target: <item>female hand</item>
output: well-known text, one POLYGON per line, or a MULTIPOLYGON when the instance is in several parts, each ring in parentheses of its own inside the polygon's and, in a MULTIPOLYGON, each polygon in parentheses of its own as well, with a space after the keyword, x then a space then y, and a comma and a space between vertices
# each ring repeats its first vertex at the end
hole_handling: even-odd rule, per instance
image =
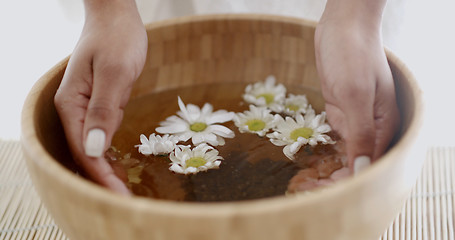
POLYGON ((85 1, 86 21, 79 41, 70 59, 63 79, 54 99, 57 110, 64 128, 71 152, 76 160, 93 180, 119 193, 130 194, 123 182, 115 175, 111 166, 104 158, 104 152, 109 146, 114 133, 121 122, 123 114, 123 109, 127 102, 134 82, 141 72, 145 62, 147 47, 147 36, 133 0, 111 1, 85 1))
POLYGON ((383 48, 381 36, 381 27, 382 10, 386 1, 380 0, 366 0, 333 1, 329 0, 321 20, 316 29, 315 42, 317 68, 321 81, 323 95, 326 101, 326 110, 329 122, 332 126, 346 141, 349 166, 355 173, 369 164, 371 160, 377 159, 387 148, 399 126, 399 115, 395 95, 394 81, 383 48))

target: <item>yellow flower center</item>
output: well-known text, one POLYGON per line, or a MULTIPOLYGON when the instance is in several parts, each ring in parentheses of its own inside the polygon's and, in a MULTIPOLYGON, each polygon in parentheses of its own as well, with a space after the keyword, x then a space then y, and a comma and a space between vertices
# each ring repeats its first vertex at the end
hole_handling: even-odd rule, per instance
POLYGON ((292 140, 297 141, 298 138, 301 137, 308 139, 312 136, 313 132, 314 131, 310 128, 304 127, 303 128, 299 128, 292 131, 290 135, 291 139, 294 139, 292 140))
POLYGON ((196 122, 190 125, 190 130, 195 132, 199 132, 203 131, 207 128, 207 124, 200 122, 196 122))
POLYGON ((297 112, 300 108, 298 105, 292 104, 288 104, 284 107, 287 107, 285 108, 291 111, 297 112))
POLYGON ((249 130, 252 131, 258 131, 263 130, 265 126, 265 122, 261 120, 257 119, 252 119, 248 121, 247 120, 246 125, 247 125, 249 130))
POLYGON ((274 102, 274 98, 275 98, 274 94, 270 93, 263 93, 265 94, 261 94, 256 97, 257 99, 261 98, 261 97, 265 99, 266 103, 266 104, 270 104, 270 103, 274 102))
POLYGON ((207 162, 204 158, 200 157, 195 157, 188 159, 186 162, 186 166, 189 167, 193 167, 197 168, 201 166, 204 166, 207 162))

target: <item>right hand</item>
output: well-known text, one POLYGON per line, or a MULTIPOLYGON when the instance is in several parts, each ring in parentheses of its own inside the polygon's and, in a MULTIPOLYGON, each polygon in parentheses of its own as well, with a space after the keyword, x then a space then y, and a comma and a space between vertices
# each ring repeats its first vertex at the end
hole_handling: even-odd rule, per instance
POLYGON ((104 157, 104 153, 110 145, 113 136, 122 121, 123 110, 128 100, 134 82, 141 72, 145 62, 147 50, 147 35, 133 0, 126 0, 110 3, 91 1, 85 1, 86 13, 86 21, 79 41, 69 61, 65 74, 54 99, 57 111, 60 117, 71 152, 76 161, 94 181, 115 191, 127 195, 131 194, 124 184, 115 174, 111 166, 104 157))
POLYGON ((356 172, 366 167, 371 160, 376 160, 385 152, 398 128, 400 120, 396 98, 393 77, 383 48, 381 36, 381 23, 382 9, 386 1, 372 0, 352 0, 349 5, 342 1, 328 1, 323 15, 316 29, 315 42, 317 68, 320 77, 323 96, 326 101, 326 110, 328 119, 334 130, 340 133, 346 142, 349 167, 356 172))

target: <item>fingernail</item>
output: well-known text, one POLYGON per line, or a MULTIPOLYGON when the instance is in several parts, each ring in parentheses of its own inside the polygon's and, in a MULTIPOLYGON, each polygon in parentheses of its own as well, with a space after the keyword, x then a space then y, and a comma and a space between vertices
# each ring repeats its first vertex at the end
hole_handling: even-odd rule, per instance
POLYGON ((371 162, 371 161, 370 157, 366 156, 358 156, 354 161, 354 175, 358 174, 360 172, 365 169, 369 166, 370 166, 371 162))
POLYGON ((104 131, 100 129, 96 128, 89 131, 85 142, 85 153, 87 156, 94 157, 101 157, 103 153, 104 149, 105 141, 106 136, 104 131))

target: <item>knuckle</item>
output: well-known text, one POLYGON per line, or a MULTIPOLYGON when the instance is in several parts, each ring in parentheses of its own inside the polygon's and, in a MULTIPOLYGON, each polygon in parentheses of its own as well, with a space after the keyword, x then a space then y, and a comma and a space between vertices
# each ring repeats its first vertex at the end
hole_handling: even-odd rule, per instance
POLYGON ((112 53, 100 58, 100 61, 96 61, 99 63, 98 68, 102 73, 115 79, 119 79, 119 78, 123 79, 132 80, 139 74, 142 69, 135 56, 131 56, 131 53, 125 53, 123 50, 122 52, 112 53))
POLYGON ((107 122, 114 120, 116 120, 116 109, 113 105, 112 103, 105 99, 97 99, 93 101, 92 101, 87 110, 87 117, 98 121, 107 122))
POLYGON ((369 87, 357 82, 348 82, 342 85, 342 86, 335 89, 336 93, 336 95, 340 96, 344 98, 349 98, 357 100, 356 98, 361 98, 370 91, 369 87))
POLYGON ((100 70, 101 70, 103 74, 112 76, 113 79, 120 78, 128 78, 132 75, 131 70, 131 69, 128 64, 121 61, 108 61, 110 62, 106 62, 101 66, 100 70))
POLYGON ((368 85, 369 84, 355 83, 351 83, 345 84, 335 89, 333 93, 334 97, 337 101, 339 106, 344 110, 357 111, 366 111, 366 109, 370 109, 374 105, 375 95, 375 88, 368 85))
POLYGON ((374 149, 375 143, 375 135, 374 131, 368 132, 370 131, 363 131, 365 132, 358 133, 357 136, 351 136, 352 140, 352 144, 358 148, 359 149, 365 150, 366 152, 370 152, 374 149))
POLYGON ((58 89, 55 95, 53 100, 54 102, 54 106, 56 107, 57 111, 62 110, 63 108, 71 103, 71 99, 69 98, 67 94, 65 94, 63 90, 59 89, 58 89))
POLYGON ((54 100, 54 105, 57 106, 61 106, 64 101, 64 96, 61 92, 61 90, 57 90, 57 91, 54 97, 53 102, 54 100))

